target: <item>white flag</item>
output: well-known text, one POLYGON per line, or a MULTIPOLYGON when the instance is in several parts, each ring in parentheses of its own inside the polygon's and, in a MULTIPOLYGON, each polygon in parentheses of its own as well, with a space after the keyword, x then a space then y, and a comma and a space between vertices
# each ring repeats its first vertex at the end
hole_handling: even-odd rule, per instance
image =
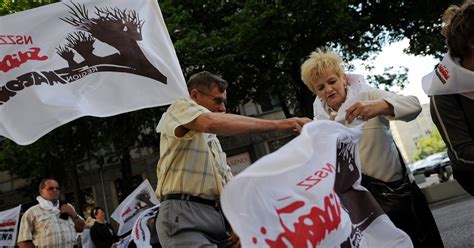
POLYGON ((155 106, 166 105, 176 99, 188 96, 185 81, 172 43, 156 0, 72 0, 45 6, 14 14, 0 17, 1 28, 0 37, 0 135, 11 139, 19 144, 30 144, 56 127, 85 115, 103 117, 155 106))
POLYGON ((358 142, 361 126, 351 129, 332 121, 315 121, 304 126, 301 134, 279 150, 262 158, 238 175, 226 186, 222 195, 223 210, 233 229, 239 236, 242 247, 412 247, 410 237, 395 227, 368 191, 360 185, 361 175, 359 163, 358 142))
POLYGON ((12 247, 16 245, 16 241, 18 232, 20 214, 21 208, 20 204, 18 207, 0 212, 0 246, 8 246, 12 247))
POLYGON ((474 77, 474 72, 465 68, 461 66, 459 58, 453 58, 448 52, 442 60, 436 67, 434 71, 426 75, 422 79, 422 86, 425 93, 429 96, 435 95, 454 94, 470 93, 472 95, 474 91, 474 84, 471 82, 474 77))
POLYGON ((144 180, 124 201, 122 201, 119 205, 114 211, 111 216, 113 219, 119 223, 119 228, 117 234, 120 236, 131 230, 135 222, 140 214, 146 210, 159 204, 158 200, 155 193, 148 180, 144 180))
POLYGON ((129 235, 124 238, 117 244, 117 248, 128 248, 130 243, 132 240, 131 235, 129 235))
POLYGON ((133 240, 137 247, 146 248, 150 248, 152 247, 150 243, 151 238, 151 234, 149 229, 147 225, 148 220, 151 218, 155 218, 158 213, 159 209, 159 205, 157 205, 144 211, 137 219, 132 229, 132 233, 131 234, 133 238, 133 240))

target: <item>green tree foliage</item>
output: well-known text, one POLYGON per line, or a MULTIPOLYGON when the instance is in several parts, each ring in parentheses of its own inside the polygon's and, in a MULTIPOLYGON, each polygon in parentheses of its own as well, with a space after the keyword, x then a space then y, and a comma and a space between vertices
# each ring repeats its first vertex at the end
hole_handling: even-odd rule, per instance
POLYGON ((394 87, 400 89, 398 90, 403 90, 408 76, 408 67, 400 67, 396 69, 392 67, 388 67, 384 69, 384 73, 380 75, 367 75, 369 83, 378 88, 380 88, 388 91, 393 90, 394 87))
MULTIPOLYGON (((11 173, 24 178, 32 178, 33 182, 38 182, 43 178, 50 177, 58 179, 62 185, 66 185, 76 193, 74 198, 78 209, 81 209, 81 202, 78 193, 80 188, 77 174, 76 165, 86 157, 86 153, 90 150, 89 143, 96 134, 91 127, 90 122, 90 118, 82 118, 56 129, 29 146, 19 146, 9 140, 0 141, 0 170, 7 170, 11 173)), ((37 191, 37 183, 32 183, 27 193, 32 197, 37 191)))
POLYGON ((269 93, 279 96, 283 102, 292 104, 297 114, 311 115, 313 97, 301 80, 299 68, 306 56, 318 46, 330 46, 343 51, 346 59, 365 58, 369 52, 379 51, 387 38, 382 27, 372 25, 370 20, 361 16, 357 8, 348 1, 321 0, 317 1, 269 1, 253 0, 245 1, 190 1, 168 0, 160 3, 185 74, 189 74, 204 69, 218 73, 230 81, 229 98, 234 104, 252 100, 259 102, 269 93))
POLYGON ((419 140, 417 144, 417 151, 414 158, 414 161, 422 159, 432 154, 440 152, 446 150, 447 148, 445 144, 440 135, 439 131, 435 128, 431 134, 419 140))
POLYGON ((30 9, 44 5, 52 3, 59 2, 59 0, 3 0, 0 4, 0 16, 10 14, 21 11, 30 9))
MULTIPOLYGON (((328 46, 340 51, 347 62, 355 58, 365 59, 374 55, 388 42, 400 40, 406 36, 417 40, 411 43, 410 51, 419 54, 442 53, 444 47, 435 47, 429 53, 418 49, 420 41, 426 47, 430 47, 433 40, 441 40, 438 29, 441 13, 452 1, 380 1, 376 0, 360 1, 342 0, 338 1, 326 0, 263 1, 259 0, 237 1, 204 1, 164 0, 160 4, 185 75, 204 69, 218 73, 231 82, 229 97, 231 106, 250 100, 260 103, 268 93, 276 95, 291 111, 286 112, 287 116, 292 114, 311 116, 313 96, 300 79, 300 66, 307 55, 317 47, 328 46), (430 37, 422 39, 425 35, 430 37)), ((377 82, 388 88, 395 84, 402 86, 406 78, 403 69, 400 73, 387 73, 376 78, 377 82)))
POLYGON ((407 37, 410 41, 410 45, 406 52, 416 55, 433 55, 439 58, 446 53, 446 48, 443 37, 440 32, 441 28, 441 17, 444 12, 450 5, 463 3, 465 0, 453 0, 449 1, 443 0, 428 0, 410 1, 400 0, 388 1, 370 0, 361 2, 361 14, 373 20, 373 24, 385 26, 389 31, 393 37, 407 37))
POLYGON ((95 159, 100 166, 104 164, 106 159, 110 161, 117 161, 120 165, 122 176, 120 183, 121 195, 125 197, 139 184, 133 185, 130 180, 132 176, 131 154, 132 148, 135 153, 141 153, 146 149, 150 148, 156 152, 159 147, 159 134, 155 133, 155 128, 165 108, 151 108, 123 114, 106 118, 97 118, 97 142, 96 147, 102 151, 99 153, 91 153, 90 157, 95 159))

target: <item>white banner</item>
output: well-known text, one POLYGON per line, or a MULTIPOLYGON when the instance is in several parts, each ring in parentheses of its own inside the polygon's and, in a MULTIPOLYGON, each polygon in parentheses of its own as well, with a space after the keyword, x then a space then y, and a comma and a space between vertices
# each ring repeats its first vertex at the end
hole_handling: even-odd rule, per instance
POLYGON ((122 201, 119 205, 114 211, 111 216, 114 220, 118 222, 120 226, 117 233, 120 236, 131 230, 135 222, 140 214, 146 210, 159 204, 158 200, 155 193, 148 180, 144 180, 124 201, 122 201))
POLYGON ((223 210, 234 230, 239 235, 242 247, 412 247, 410 239, 405 233, 395 227, 367 190, 360 185, 361 175, 359 163, 358 142, 361 126, 351 129, 332 121, 315 121, 306 125, 301 134, 289 143, 275 152, 262 158, 238 175, 226 186, 222 195, 222 204, 223 210))
POLYGON ((21 205, 18 206, 18 207, 0 212, 0 246, 7 246, 12 247, 16 245, 16 242, 18 231, 20 217, 21 205))
POLYGON ((137 219, 132 229, 132 231, 131 235, 133 236, 133 240, 137 247, 146 248, 150 248, 152 247, 150 243, 151 237, 150 229, 148 228, 147 223, 148 222, 150 218, 155 218, 158 213, 159 209, 159 205, 157 205, 144 211, 137 219))
POLYGON ((474 91, 474 84, 471 82, 474 77, 474 72, 466 69, 460 65, 460 58, 452 58, 448 52, 442 60, 436 67, 434 71, 426 75, 422 79, 422 86, 425 93, 429 96, 435 95, 454 94, 469 93, 472 95, 474 91))
POLYGON ((128 248, 131 241, 132 241, 131 236, 132 235, 128 235, 119 242, 116 247, 119 248, 128 248))
POLYGON ((172 43, 156 0, 72 0, 45 6, 14 14, 0 17, 0 135, 7 137, 19 144, 30 144, 56 127, 85 115, 104 117, 149 107, 169 104, 174 100, 188 95, 184 78, 172 43))

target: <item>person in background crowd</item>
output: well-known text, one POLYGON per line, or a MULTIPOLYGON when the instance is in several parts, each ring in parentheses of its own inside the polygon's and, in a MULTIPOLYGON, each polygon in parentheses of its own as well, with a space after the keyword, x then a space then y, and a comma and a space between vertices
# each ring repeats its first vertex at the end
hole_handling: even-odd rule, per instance
POLYGON ((104 209, 100 207, 96 207, 92 210, 91 217, 95 218, 95 222, 90 230, 90 234, 92 241, 96 248, 106 248, 115 247, 114 243, 120 240, 119 239, 110 223, 106 223, 106 217, 104 209))
POLYGON ((85 221, 85 227, 82 233, 81 234, 81 244, 82 248, 95 248, 95 247, 91 239, 90 230, 93 225, 95 222, 95 220, 91 217, 87 217, 85 221))
POLYGON ((36 199, 40 203, 27 210, 21 219, 18 240, 18 244, 20 248, 44 247, 57 247, 72 248, 76 243, 77 232, 82 232, 84 228, 84 221, 76 212, 72 205, 65 203, 59 201, 60 191, 59 185, 56 179, 47 178, 41 181, 39 188, 39 195, 36 199))
POLYGON ((413 176, 409 172, 398 151, 391 134, 389 124, 389 120, 397 120, 410 121, 416 118, 421 111, 421 107, 418 100, 415 96, 402 96, 368 86, 362 76, 345 73, 340 56, 328 49, 316 49, 301 66, 302 80, 311 91, 317 96, 314 103, 314 114, 316 120, 335 120, 350 126, 354 120, 365 121, 359 143, 359 148, 362 176, 361 184, 369 190, 394 224, 409 235, 415 247, 442 247, 443 244, 435 222, 424 196, 422 192, 414 182, 413 176), (385 204, 388 196, 376 191, 369 182, 374 182, 378 185, 390 186, 394 182, 402 182, 406 180, 408 186, 407 193, 413 197, 407 199, 408 205, 397 198, 390 199, 392 205, 385 204), (397 207, 406 206, 404 210, 397 207))
POLYGON ((157 166, 158 183, 156 191, 161 203, 156 225, 158 236, 162 247, 218 247, 232 246, 235 242, 238 246, 238 238, 234 235, 230 236, 228 232, 230 230, 219 204, 219 197, 225 185, 233 177, 230 168, 226 162, 226 156, 215 134, 228 136, 268 131, 299 132, 304 124, 311 120, 307 118, 294 118, 279 120, 268 120, 230 114, 226 114, 227 82, 220 77, 206 71, 191 76, 187 84, 190 98, 176 100, 171 104, 157 128, 161 132, 160 147, 160 159, 157 166))
POLYGON ((448 148, 448 154, 453 170, 453 176, 466 191, 474 196, 474 0, 467 0, 460 7, 455 5, 449 7, 442 16, 443 24, 442 33, 445 37, 448 48, 448 52, 434 71, 423 78, 423 88, 430 97, 430 109, 432 119, 439 131, 441 136, 448 148))
POLYGON ((147 227, 149 228, 150 234, 150 244, 152 248, 161 248, 161 244, 160 244, 156 228, 156 218, 150 218, 147 223, 147 227))

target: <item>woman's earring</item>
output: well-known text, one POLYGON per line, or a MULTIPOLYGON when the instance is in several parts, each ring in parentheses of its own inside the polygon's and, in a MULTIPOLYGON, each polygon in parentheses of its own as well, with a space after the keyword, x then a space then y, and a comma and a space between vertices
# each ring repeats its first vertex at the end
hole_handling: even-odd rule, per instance
POLYGON ((344 87, 344 89, 347 89, 347 84, 345 84, 344 87))

